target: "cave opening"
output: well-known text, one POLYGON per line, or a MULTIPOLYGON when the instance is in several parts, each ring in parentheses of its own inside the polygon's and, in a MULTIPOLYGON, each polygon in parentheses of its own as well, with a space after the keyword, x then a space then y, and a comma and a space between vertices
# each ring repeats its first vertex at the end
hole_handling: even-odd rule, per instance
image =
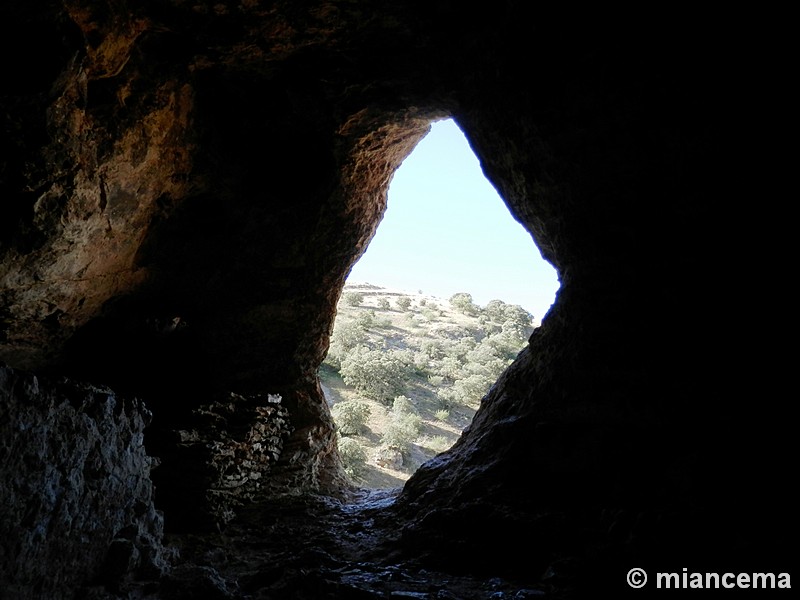
POLYGON ((394 174, 389 187, 387 209, 367 250, 350 270, 338 305, 329 352, 319 371, 323 390, 337 427, 338 447, 347 473, 355 483, 367 489, 400 487, 421 464, 450 448, 469 425, 483 397, 520 352, 552 304, 559 286, 557 271, 543 257, 528 231, 518 222, 484 172, 463 131, 453 118, 432 121, 430 131, 411 151, 394 174))
POLYGON ((588 597, 629 588, 624 577, 632 566, 681 571, 681 563, 708 572, 791 572, 796 510, 791 478, 795 420, 785 395, 786 353, 774 339, 792 320, 780 307, 780 285, 791 270, 775 211, 763 193, 782 171, 769 152, 786 134, 762 118, 778 114, 783 55, 756 35, 785 39, 747 14, 718 14, 556 10, 540 3, 504 2, 490 8, 463 3, 363 2, 12 2, 0 6, 11 64, 0 99, 0 182, 4 206, 0 233, 0 596, 63 598, 387 598, 588 597), (317 378, 347 275, 377 229, 392 175, 435 119, 454 114, 505 202, 561 276, 558 300, 515 363, 502 374, 455 447, 418 468, 386 511, 359 512, 314 493, 341 481, 336 433, 317 378), (756 320, 742 328, 740 312, 750 299, 740 274, 759 263, 774 267, 756 320), (45 41, 46 62, 27 51, 32 41, 45 41), (171 536, 180 534, 188 542, 174 554, 171 536))

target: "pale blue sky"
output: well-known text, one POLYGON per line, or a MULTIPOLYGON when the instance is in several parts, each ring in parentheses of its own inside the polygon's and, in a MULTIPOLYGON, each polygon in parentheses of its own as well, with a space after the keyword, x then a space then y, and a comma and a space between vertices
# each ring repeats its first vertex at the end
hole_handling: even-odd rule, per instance
POLYGON ((390 186, 387 212, 365 254, 354 267, 348 279, 349 283, 366 283, 412 292, 419 291, 446 299, 456 292, 469 292, 477 304, 484 305, 492 298, 523 306, 539 321, 549 309, 559 285, 555 269, 542 258, 530 235, 511 215, 497 192, 485 177, 465 137, 453 120, 433 122, 431 132, 421 141, 396 172, 390 186))

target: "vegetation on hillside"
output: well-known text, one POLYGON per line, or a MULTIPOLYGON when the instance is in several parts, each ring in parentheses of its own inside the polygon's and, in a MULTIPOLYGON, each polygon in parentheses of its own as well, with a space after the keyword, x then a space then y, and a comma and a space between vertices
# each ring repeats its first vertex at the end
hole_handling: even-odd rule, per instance
POLYGON ((470 421, 485 394, 526 343, 533 329, 533 316, 519 306, 494 299, 483 307, 475 304, 469 293, 457 293, 447 300, 416 294, 400 293, 369 285, 347 285, 340 300, 329 352, 320 370, 320 377, 338 429, 340 451, 347 471, 355 481, 366 487, 395 487, 401 485, 421 463, 450 447, 470 421))

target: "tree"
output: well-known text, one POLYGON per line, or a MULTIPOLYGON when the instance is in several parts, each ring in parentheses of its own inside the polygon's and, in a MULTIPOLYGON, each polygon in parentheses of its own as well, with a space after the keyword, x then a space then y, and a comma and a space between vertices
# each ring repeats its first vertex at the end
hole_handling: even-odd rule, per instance
POLYGON ((351 386, 370 398, 387 403, 405 390, 408 376, 408 366, 400 353, 396 351, 373 350, 365 346, 358 346, 347 353, 341 360, 340 372, 346 385, 351 386))
POLYGON ((527 342, 527 339, 532 331, 532 328, 526 328, 517 321, 507 320, 502 325, 501 331, 495 333, 482 341, 493 349, 495 355, 500 358, 507 359, 512 359, 517 356, 527 342))
POLYGON ((351 349, 364 343, 367 337, 366 330, 356 320, 337 320, 335 324, 328 353, 325 362, 338 370, 341 368, 341 361, 351 349))
POLYGON ((478 307, 474 303, 471 294, 464 292, 460 292, 452 295, 449 299, 450 305, 456 310, 467 315, 476 315, 478 311, 478 307))
POLYGON ((484 313, 488 318, 497 323, 502 323, 505 319, 505 308, 507 304, 501 300, 497 299, 493 299, 488 302, 484 309, 484 313))
POLYGON ((503 310, 503 319, 497 321, 504 323, 507 321, 511 321, 527 331, 526 338, 532 333, 533 329, 532 324, 533 316, 527 311, 519 305, 512 305, 506 304, 503 310))
POLYGON ((353 320, 338 320, 335 325, 331 338, 331 343, 340 345, 343 350, 347 351, 361 344, 366 338, 366 333, 363 326, 357 321, 353 320))
POLYGON ((351 435, 356 435, 364 431, 371 412, 369 405, 365 402, 355 400, 349 401, 339 402, 332 407, 331 412, 339 432, 344 436, 351 435))

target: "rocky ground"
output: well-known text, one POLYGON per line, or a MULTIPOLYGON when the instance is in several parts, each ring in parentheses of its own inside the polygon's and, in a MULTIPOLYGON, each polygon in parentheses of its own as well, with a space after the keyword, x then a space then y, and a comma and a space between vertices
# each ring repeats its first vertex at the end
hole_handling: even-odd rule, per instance
MULTIPOLYGON (((168 541, 180 557, 178 566, 159 583, 141 588, 139 597, 143 599, 209 599, 263 600, 276 599, 313 600, 336 599, 375 600, 389 598, 459 600, 554 598, 542 585, 497 578, 445 573, 429 569, 410 549, 400 550, 402 533, 390 515, 395 492, 384 490, 355 490, 344 499, 316 496, 277 499, 249 508, 222 533, 200 536, 171 536, 168 541)), ((541 573, 531 573, 531 581, 538 580, 541 573)))

